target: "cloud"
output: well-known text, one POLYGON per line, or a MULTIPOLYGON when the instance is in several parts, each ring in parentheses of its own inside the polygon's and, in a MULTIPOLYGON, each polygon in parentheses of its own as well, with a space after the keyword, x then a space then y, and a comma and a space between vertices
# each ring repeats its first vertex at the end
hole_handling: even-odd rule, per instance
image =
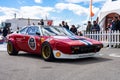
MULTIPOLYGON (((63 11, 64 10, 68 10, 74 13, 73 16, 74 14, 78 15, 79 18, 80 16, 81 21, 79 22, 82 23, 82 24, 87 22, 90 18, 89 14, 90 12, 88 11, 90 11, 88 6, 87 8, 80 5, 75 4, 71 3, 59 3, 55 5, 55 7, 58 11, 59 13, 63 11), (81 18, 83 18, 84 16, 84 20, 82 19, 81 18)), ((100 8, 93 6, 93 11, 95 15, 93 18, 93 20, 95 20, 100 9, 100 8)), ((78 22, 74 22, 74 19, 71 19, 70 23, 72 23, 73 22, 78 24, 78 22)))
MULTIPOLYGON (((58 11, 59 12, 60 12, 64 10, 69 10, 73 12, 75 14, 80 16, 84 15, 88 15, 89 17, 89 7, 87 7, 87 8, 76 4, 70 3, 59 3, 55 5, 55 7, 58 11)), ((93 6, 93 12, 96 13, 100 10, 98 7, 93 6)))
POLYGON ((33 0, 37 3, 42 3, 42 0, 33 0))
POLYGON ((0 7, 0 12, 6 14, 4 15, 12 14, 17 11, 19 11, 17 9, 13 8, 4 7, 0 7))
POLYGON ((59 3, 55 5, 56 9, 58 9, 58 12, 60 10, 61 11, 67 9, 65 10, 70 10, 71 11, 75 14, 80 15, 89 13, 88 12, 88 8, 83 7, 79 5, 70 3, 59 3))
POLYGON ((18 12, 18 10, 14 8, 2 7, 0 7, 0 13, 2 13, 2 16, 0 16, 0 22, 6 20, 4 19, 9 19, 14 17, 14 13, 17 12, 18 12))
MULTIPOLYGON (((65 0, 66 2, 73 3, 78 3, 82 2, 89 3, 91 1, 89 0, 65 0)), ((93 0, 93 3, 105 1, 104 2, 107 0, 93 0)))
POLYGON ((32 6, 25 6, 23 7, 22 8, 21 6, 20 11, 21 9, 20 14, 23 14, 23 17, 34 17, 32 18, 42 17, 49 16, 49 12, 52 12, 53 10, 54 9, 50 7, 46 7, 34 6, 30 7, 32 6))
MULTIPOLYGON (((89 7, 85 7, 74 3, 76 3, 82 2, 82 1, 87 3, 87 5, 90 0, 63 0, 67 2, 63 3, 56 3, 54 7, 50 7, 34 6, 23 6, 18 9, 16 8, 0 7, 0 19, 4 20, 5 19, 15 18, 14 17, 15 12, 17 14, 16 17, 19 18, 23 17, 24 18, 36 18, 34 19, 38 18, 36 19, 41 18, 45 18, 47 15, 47 17, 52 18, 53 17, 53 20, 57 21, 58 20, 58 22, 56 23, 58 23, 62 20, 66 20, 68 22, 73 22, 74 20, 75 19, 71 19, 75 17, 71 17, 70 20, 67 20, 63 18, 64 17, 58 18, 61 16, 57 16, 53 15, 55 16, 50 16, 50 17, 49 16, 51 12, 55 12, 52 14, 59 14, 56 12, 62 13, 63 10, 68 10, 72 12, 74 16, 75 13, 75 16, 82 17, 84 16, 85 18, 89 17, 89 7)), ((93 12, 96 13, 99 11, 99 8, 98 8, 93 5, 93 12)), ((43 1, 41 0, 33 0, 37 3, 41 3, 43 1)), ((104 0, 92 0, 96 2, 99 1, 106 1, 104 0)))
POLYGON ((0 7, 0 13, 3 15, 0 15, 0 19, 3 19, 1 20, 0 21, 6 20, 4 19, 9 19, 14 18, 14 14, 16 13, 16 17, 19 18, 23 17, 24 18, 31 18, 36 19, 41 18, 45 18, 45 16, 49 16, 49 13, 54 11, 55 10, 51 7, 47 7, 35 6, 22 6, 24 7, 20 7, 20 9, 12 8, 4 7, 0 7))

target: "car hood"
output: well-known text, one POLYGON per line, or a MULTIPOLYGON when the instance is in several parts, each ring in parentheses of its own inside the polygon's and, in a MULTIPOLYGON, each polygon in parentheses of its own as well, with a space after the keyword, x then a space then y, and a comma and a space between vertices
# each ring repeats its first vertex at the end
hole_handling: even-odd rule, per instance
POLYGON ((95 40, 81 36, 54 36, 54 40, 57 42, 63 43, 71 45, 91 45, 98 44, 102 44, 102 43, 96 40, 95 40))

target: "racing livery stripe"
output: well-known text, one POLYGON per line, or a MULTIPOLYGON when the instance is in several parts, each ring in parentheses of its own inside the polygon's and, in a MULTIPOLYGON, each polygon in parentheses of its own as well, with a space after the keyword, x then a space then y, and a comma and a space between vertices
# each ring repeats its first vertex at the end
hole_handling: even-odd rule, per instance
POLYGON ((82 40, 78 40, 81 42, 85 44, 86 45, 87 45, 89 44, 85 42, 82 40))
POLYGON ((90 45, 92 45, 92 43, 91 42, 87 40, 82 40, 84 41, 90 45))
POLYGON ((74 40, 75 39, 79 39, 75 36, 69 36, 69 38, 74 40))
POLYGON ((91 45, 93 44, 89 41, 85 39, 80 38, 82 39, 80 39, 75 36, 70 36, 69 38, 73 40, 78 40, 86 45, 91 45))
POLYGON ((85 40, 78 40, 81 42, 85 44, 86 45, 91 45, 93 44, 89 41, 85 40))

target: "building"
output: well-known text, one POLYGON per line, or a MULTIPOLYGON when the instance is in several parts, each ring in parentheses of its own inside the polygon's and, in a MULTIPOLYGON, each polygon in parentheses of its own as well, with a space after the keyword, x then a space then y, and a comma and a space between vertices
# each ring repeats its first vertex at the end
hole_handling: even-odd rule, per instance
POLYGON ((109 22, 112 21, 114 16, 116 16, 120 17, 120 0, 108 0, 110 1, 106 1, 106 2, 103 6, 101 10, 98 15, 98 19, 97 17, 98 22, 104 31, 105 29, 106 31, 106 27, 107 27, 109 22))
MULTIPOLYGON (((10 27, 11 32, 12 32, 16 31, 19 26, 19 30, 20 29, 25 26, 32 25, 38 25, 39 22, 40 24, 41 19, 37 19, 23 18, 14 18, 12 19, 7 19, 3 22, 1 23, 3 28, 4 27, 7 25, 11 26, 10 27)), ((43 20, 45 26, 46 25, 52 25, 53 21, 54 20, 43 20)))

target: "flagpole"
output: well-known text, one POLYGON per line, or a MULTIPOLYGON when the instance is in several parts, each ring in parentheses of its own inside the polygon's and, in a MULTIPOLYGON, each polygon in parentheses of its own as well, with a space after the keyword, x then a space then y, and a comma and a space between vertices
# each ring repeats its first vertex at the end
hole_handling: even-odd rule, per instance
POLYGON ((92 21, 92 16, 91 18, 91 23, 92 21))
POLYGON ((94 15, 94 13, 92 11, 92 0, 90 0, 90 19, 92 23, 92 18, 94 15))

